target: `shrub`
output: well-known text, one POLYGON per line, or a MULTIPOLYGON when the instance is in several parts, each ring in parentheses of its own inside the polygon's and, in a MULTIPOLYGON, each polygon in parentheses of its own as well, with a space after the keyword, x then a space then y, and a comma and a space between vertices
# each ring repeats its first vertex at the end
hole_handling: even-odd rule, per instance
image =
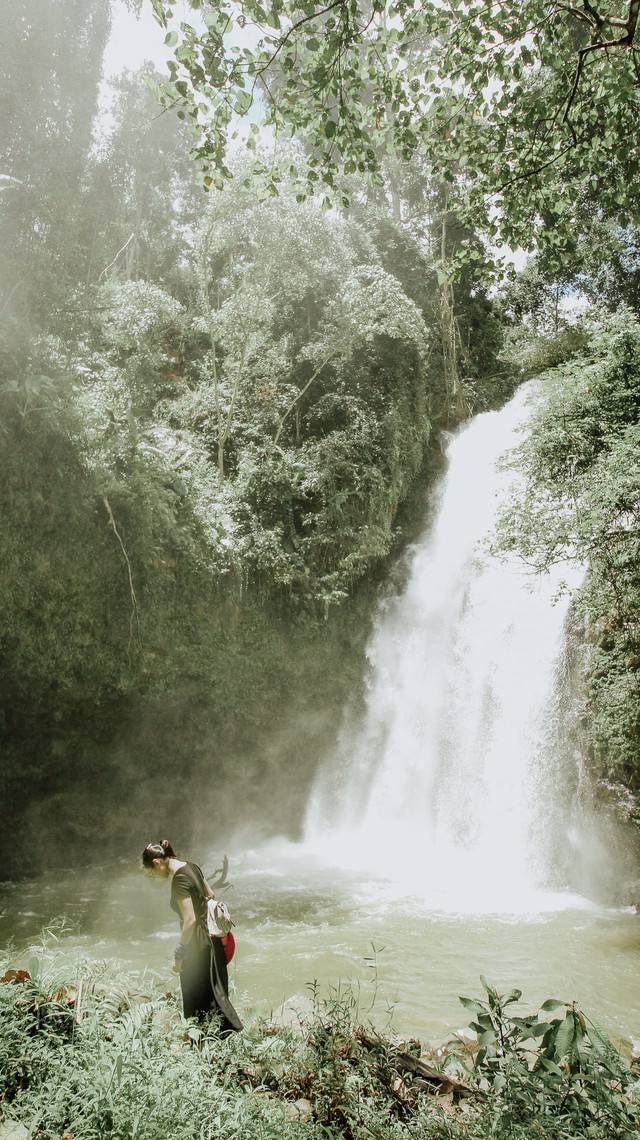
POLYGON ((504 997, 483 980, 485 1000, 460 999, 474 1017, 475 1047, 454 1037, 436 1056, 421 1057, 419 1041, 399 1041, 362 1024, 358 1001, 351 989, 336 989, 323 999, 312 985, 313 1008, 294 1031, 253 1018, 243 1032, 221 1040, 213 1024, 184 1022, 174 997, 144 979, 124 978, 103 967, 79 967, 72 983, 44 956, 30 960, 28 971, 8 970, 0 981, 0 1070, 3 1081, 2 1118, 28 1122, 38 1140, 79 1137, 85 1140, 217 1139, 226 1135, 238 1140, 294 1138, 365 1140, 485 1140, 490 1136, 505 1140, 564 1140, 587 1136, 599 1140, 637 1135, 640 1114, 638 1073, 613 1047, 604 1033, 572 1004, 548 1000, 537 1014, 516 1017, 510 1009, 520 996, 519 990, 504 997))

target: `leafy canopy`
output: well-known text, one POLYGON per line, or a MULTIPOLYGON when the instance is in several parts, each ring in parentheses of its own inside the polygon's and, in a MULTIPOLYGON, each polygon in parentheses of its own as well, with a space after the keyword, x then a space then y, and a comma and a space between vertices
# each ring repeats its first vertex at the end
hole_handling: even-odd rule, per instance
POLYGON ((327 4, 308 0, 225 0, 214 5, 205 0, 189 0, 195 21, 175 24, 173 0, 150 0, 157 18, 167 29, 166 42, 175 49, 169 84, 160 95, 165 106, 177 105, 194 135, 194 151, 205 186, 219 186, 228 175, 225 150, 241 119, 248 120, 249 145, 263 122, 276 132, 303 136, 307 150, 301 180, 306 188, 344 194, 341 175, 359 171, 380 183, 383 160, 387 154, 422 155, 451 187, 458 207, 493 237, 528 249, 540 239, 556 246, 588 225, 595 209, 623 224, 639 214, 634 187, 639 173, 638 102, 640 67, 637 33, 640 0, 504 0, 500 4, 477 0, 333 0, 327 4))

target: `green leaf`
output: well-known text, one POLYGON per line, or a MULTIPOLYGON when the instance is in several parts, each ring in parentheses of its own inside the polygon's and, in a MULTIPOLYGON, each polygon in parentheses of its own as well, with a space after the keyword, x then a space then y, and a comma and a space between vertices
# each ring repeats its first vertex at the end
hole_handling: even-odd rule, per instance
POLYGON ((174 47, 178 42, 178 33, 175 31, 171 31, 166 35, 164 40, 164 44, 169 47, 174 47))
POLYGON ((539 1007, 543 1011, 551 1011, 559 1008, 567 1004, 557 999, 548 999, 539 1007))
POLYGON ((151 0, 151 3, 155 18, 163 27, 166 27, 168 12, 164 4, 159 0, 151 0))
POLYGON ((540 1055, 536 1063, 536 1067, 540 1066, 555 1076, 562 1078, 566 1078, 566 1074, 564 1072, 556 1063, 546 1056, 540 1055))
POLYGON ((483 1003, 475 999, 459 996, 458 999, 463 1006, 465 1008, 476 1014, 482 1014, 486 1012, 486 1008, 483 1003))
POLYGON ((557 1034, 555 1035, 554 1046, 556 1055, 559 1060, 568 1054, 574 1046, 576 1035, 573 1013, 569 1011, 566 1016, 565 1020, 561 1022, 557 1034))
POLYGON ((247 113, 247 111, 251 108, 253 100, 250 92, 240 89, 237 93, 234 108, 235 112, 242 115, 247 113))
POLYGON ((519 1001, 522 996, 522 990, 515 988, 504 998, 504 1005, 511 1004, 519 1001))

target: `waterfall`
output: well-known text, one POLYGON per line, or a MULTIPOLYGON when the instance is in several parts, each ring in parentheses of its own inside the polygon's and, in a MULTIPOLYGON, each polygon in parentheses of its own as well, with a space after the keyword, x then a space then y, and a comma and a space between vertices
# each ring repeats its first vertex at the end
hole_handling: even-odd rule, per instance
POLYGON ((519 910, 534 906, 553 879, 554 768, 552 720, 565 645, 564 628, 570 590, 579 584, 583 570, 568 564, 547 575, 535 575, 515 557, 500 561, 488 554, 486 541, 514 475, 499 468, 498 459, 521 439, 520 429, 530 413, 531 390, 521 389, 503 410, 479 415, 452 439, 447 450, 447 470, 436 493, 434 519, 423 539, 409 552, 407 584, 400 595, 387 597, 381 604, 368 648, 369 669, 364 710, 346 712, 337 750, 322 769, 309 804, 305 830, 305 847, 341 865, 388 878, 438 907, 519 910))

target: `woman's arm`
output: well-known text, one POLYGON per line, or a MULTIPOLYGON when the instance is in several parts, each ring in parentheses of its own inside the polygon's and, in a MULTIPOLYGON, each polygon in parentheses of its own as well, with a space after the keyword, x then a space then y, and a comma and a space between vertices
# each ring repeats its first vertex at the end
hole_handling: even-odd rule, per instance
POLYGON ((180 940, 183 945, 188 945, 193 935, 196 925, 196 917, 193 903, 190 897, 179 898, 179 903, 182 919, 180 940))
MULTIPOLYGON (((186 948, 189 944, 192 938, 196 925, 196 918, 193 903, 190 897, 183 897, 178 900, 181 914, 182 921, 180 939, 180 946, 186 948)), ((175 972, 180 972, 182 960, 176 951, 173 968, 175 972)))

